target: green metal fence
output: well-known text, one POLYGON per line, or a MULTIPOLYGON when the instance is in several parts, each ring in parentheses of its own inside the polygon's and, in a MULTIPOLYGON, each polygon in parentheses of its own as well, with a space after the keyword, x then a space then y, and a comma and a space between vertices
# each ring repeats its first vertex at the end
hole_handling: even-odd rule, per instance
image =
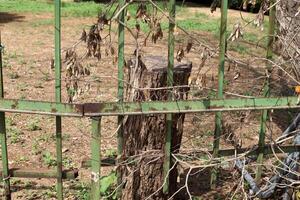
MULTIPOLYGON (((2 170, 1 174, 4 186, 4 195, 5 199, 11 199, 10 179, 15 177, 34 178, 57 178, 57 199, 63 199, 63 179, 70 179, 75 178, 78 174, 78 170, 62 170, 62 117, 88 117, 92 119, 91 156, 91 199, 97 200, 100 199, 100 177, 101 161, 100 152, 101 146, 100 142, 101 134, 101 118, 105 116, 118 116, 118 122, 121 124, 123 117, 129 115, 167 114, 167 125, 164 166, 164 174, 166 177, 170 167, 171 157, 171 151, 170 147, 171 135, 172 114, 179 113, 216 112, 215 120, 216 126, 214 137, 213 152, 213 156, 228 156, 248 151, 241 148, 237 153, 235 149, 229 149, 223 150, 219 148, 220 136, 222 129, 222 112, 230 111, 249 110, 262 110, 261 119, 261 124, 258 148, 251 151, 248 153, 258 155, 258 163, 263 163, 263 155, 272 153, 270 146, 265 145, 265 135, 268 110, 273 109, 283 109, 300 108, 298 97, 269 97, 270 90, 269 85, 269 80, 266 78, 264 90, 265 98, 229 99, 223 99, 224 68, 226 49, 226 33, 228 0, 222 0, 221 13, 219 59, 218 92, 217 99, 193 100, 189 100, 171 101, 172 97, 170 93, 169 101, 141 102, 124 102, 123 99, 124 86, 122 81, 124 77, 123 71, 124 61, 124 27, 125 15, 124 10, 119 14, 118 47, 118 102, 112 102, 81 104, 69 104, 61 103, 61 28, 60 17, 61 4, 60 0, 55 0, 55 84, 56 102, 49 102, 5 99, 3 89, 2 60, 2 50, 0 54, 0 131, 2 162, 2 170), (18 113, 23 113, 55 116, 56 120, 56 149, 57 169, 43 171, 19 169, 10 169, 8 163, 8 158, 5 122, 5 112, 18 113)), ((169 28, 168 51, 168 86, 173 86, 174 46, 175 8, 175 0, 169 0, 169 28)), ((269 32, 269 39, 266 58, 272 59, 272 46, 274 31, 274 7, 270 9, 269 32)), ((123 140, 121 127, 118 133, 118 154, 122 153, 122 144, 123 140)), ((281 150, 288 152, 299 151, 300 146, 281 146, 281 150)), ((214 187, 218 170, 214 169, 210 184, 214 187)), ((262 169, 258 166, 257 171, 257 179, 260 178, 262 169)), ((163 191, 168 194, 168 181, 164 186, 163 191)), ((121 6, 125 4, 125 0, 118 0, 121 6)), ((121 181, 119 176, 118 181, 121 181)))

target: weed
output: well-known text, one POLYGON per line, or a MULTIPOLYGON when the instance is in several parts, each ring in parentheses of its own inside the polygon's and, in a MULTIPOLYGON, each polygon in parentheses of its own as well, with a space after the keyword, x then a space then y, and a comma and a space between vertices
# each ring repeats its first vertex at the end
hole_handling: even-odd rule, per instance
POLYGON ((34 119, 30 121, 28 125, 28 130, 32 131, 41 130, 41 128, 39 124, 39 120, 38 119, 34 119))
POLYGON ((21 129, 20 131, 18 128, 14 127, 10 127, 7 129, 8 137, 9 138, 11 143, 13 144, 18 143, 23 141, 23 138, 22 140, 20 136, 22 135, 21 129))
POLYGON ((26 83, 20 83, 22 84, 18 85, 19 90, 22 91, 26 91, 28 86, 26 83))
POLYGON ((26 98, 27 97, 23 94, 18 98, 21 100, 25 100, 26 98))
POLYGON ((62 163, 64 167, 69 169, 74 168, 74 164, 71 159, 66 157, 66 158, 63 159, 62 163))
POLYGON ((45 134, 40 135, 37 139, 39 141, 48 142, 51 140, 49 139, 54 139, 54 136, 44 133, 45 134))
POLYGON ((8 74, 9 78, 12 79, 18 79, 20 77, 17 72, 11 72, 9 73, 8 74))
POLYGON ((28 162, 29 160, 29 158, 25 156, 21 156, 18 160, 18 162, 28 162))
POLYGON ((81 182, 77 191, 76 197, 81 200, 87 200, 91 199, 89 197, 90 188, 89 184, 81 182))
POLYGON ((32 153, 35 155, 37 155, 42 152, 41 151, 39 148, 39 145, 37 140, 34 140, 32 144, 32 153))
MULTIPOLYGON (((101 177, 100 182, 100 191, 102 195, 103 196, 107 196, 111 194, 116 186, 117 180, 116 172, 114 171, 111 172, 111 173, 106 176, 101 177)), ((111 197, 110 199, 114 200, 117 199, 117 195, 115 192, 111 197)))
POLYGON ((208 93, 208 98, 212 99, 216 98, 217 95, 216 91, 212 90, 211 89, 208 93))
POLYGON ((23 59, 20 58, 18 61, 19 64, 22 65, 26 65, 27 63, 27 61, 23 59))
POLYGON ((43 81, 50 81, 51 80, 50 75, 49 73, 45 73, 43 74, 44 76, 42 78, 43 81))
POLYGON ((117 151, 114 149, 107 149, 105 153, 105 156, 111 158, 115 158, 113 157, 117 156, 117 151))
POLYGON ((11 59, 16 59, 18 56, 16 52, 12 52, 14 53, 8 53, 8 58, 11 59))
POLYGON ((56 166, 56 160, 51 154, 49 151, 44 151, 42 154, 42 159, 43 163, 49 167, 52 166, 56 166))
POLYGON ((16 124, 13 120, 13 118, 7 117, 6 116, 5 121, 7 126, 15 126, 16 124))

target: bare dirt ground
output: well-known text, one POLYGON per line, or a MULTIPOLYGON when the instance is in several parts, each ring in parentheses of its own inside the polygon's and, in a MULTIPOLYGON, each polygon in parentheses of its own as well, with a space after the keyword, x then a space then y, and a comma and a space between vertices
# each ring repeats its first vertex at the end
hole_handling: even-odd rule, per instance
MULTIPOLYGON (((54 52, 54 35, 52 22, 53 16, 49 14, 13 13, 0 14, 0 28, 2 36, 2 41, 5 46, 4 57, 4 83, 5 97, 13 99, 26 99, 48 101, 54 101, 54 72, 50 65, 54 52)), ((53 117, 44 116, 6 113, 7 123, 10 167, 39 168, 52 168, 55 157, 55 122, 53 117)), ((63 118, 63 143, 64 167, 69 168, 79 168, 79 180, 65 182, 66 199, 79 199, 78 194, 83 188, 82 183, 89 181, 89 175, 87 170, 81 168, 81 161, 90 156, 90 119, 63 118)), ((116 101, 117 80, 110 77, 117 75, 117 66, 113 63, 111 58, 103 58, 102 62, 94 62, 90 67, 94 80, 89 91, 74 102, 85 102, 116 101), (97 79, 97 75, 103 78, 97 79)), ((264 67, 259 62, 256 69, 239 66, 226 66, 226 91, 242 94, 260 94, 263 81, 258 78, 264 74, 264 67), (237 71, 242 75, 237 80, 233 79, 237 71)), ((191 114, 187 116, 182 148, 212 148, 214 121, 214 114, 191 114)), ((233 128, 234 132, 242 141, 243 146, 250 146, 257 143, 259 126, 259 112, 239 112, 224 114, 226 120, 233 128), (245 115, 246 120, 241 124, 241 118, 245 115)), ((12 179, 12 184, 14 188, 13 199, 55 199, 55 181, 43 179, 44 180, 12 179), (28 190, 23 188, 32 188, 28 190)), ((96 22, 95 18, 62 18, 62 46, 64 50, 73 45, 81 35, 82 29, 96 22)), ((104 117, 102 123, 102 155, 106 155, 107 150, 116 149, 116 138, 114 134, 117 126, 115 117, 104 117)), ((217 78, 218 56, 209 60, 201 70, 200 74, 205 74, 207 87, 217 88, 217 78)), ((220 187, 215 193, 201 193, 202 199, 217 199, 217 193, 221 194, 218 199, 226 199, 226 193, 232 189, 225 184, 233 180, 235 175, 229 177, 224 175, 224 188, 220 187)), ((145 49, 145 55, 167 55, 167 36, 156 45, 151 45, 145 49)), ((197 31, 192 33, 217 48, 217 38, 210 33, 197 31)), ((192 52, 185 57, 194 63, 192 77, 196 77, 201 59, 198 52, 192 52)), ((204 90, 192 89, 190 98, 205 98, 214 92, 211 90, 204 90)), ((126 32, 126 56, 129 57, 133 53, 134 43, 130 35, 126 32)), ((204 12, 211 17, 219 18, 219 11, 211 15, 208 8, 197 7, 189 8, 190 13, 204 12)), ((284 118, 278 124, 275 119, 271 124, 273 137, 279 134, 285 123, 281 122, 284 118)), ((264 49, 245 45, 252 55, 260 56, 264 55, 264 49)), ((234 56, 246 60, 250 56, 234 51, 228 51, 234 56)), ((235 22, 240 16, 240 12, 231 10, 230 16, 235 22)), ((65 86, 63 80, 63 102, 67 100, 65 86)), ((221 145, 226 148, 231 146, 224 140, 221 145)), ((111 168, 103 168, 103 174, 107 173, 111 168)), ((184 37, 183 33, 179 33, 178 37, 184 37)), ((244 14, 252 18, 253 14, 244 14)), ((235 171, 229 169, 229 175, 235 171)))

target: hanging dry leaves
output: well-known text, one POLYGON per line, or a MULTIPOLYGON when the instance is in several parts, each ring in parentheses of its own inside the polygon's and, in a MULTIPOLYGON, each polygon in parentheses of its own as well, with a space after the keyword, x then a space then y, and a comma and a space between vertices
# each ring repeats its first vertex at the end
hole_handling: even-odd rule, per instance
POLYGON ((155 25, 155 29, 152 35, 152 42, 155 44, 156 43, 158 39, 162 39, 163 38, 163 34, 162 30, 161 25, 162 24, 158 23, 155 25))
POLYGON ((253 23, 258 27, 261 27, 261 31, 262 30, 264 29, 263 25, 264 19, 264 15, 265 13, 268 9, 268 3, 267 1, 263 1, 261 5, 260 9, 257 15, 256 14, 256 18, 253 23))
POLYGON ((220 3, 220 0, 214 0, 211 5, 210 8, 211 13, 215 12, 217 8, 217 7, 220 3))
POLYGON ((66 70, 66 85, 68 97, 68 103, 71 103, 83 93, 83 89, 81 88, 85 87, 86 88, 89 83, 85 83, 83 87, 80 84, 80 78, 91 75, 90 74, 90 70, 86 67, 83 66, 79 60, 77 55, 74 49, 70 49, 66 51, 64 62, 67 65, 66 70))
POLYGON ((191 50, 193 45, 193 41, 190 39, 189 39, 186 47, 186 51, 188 54, 191 50))
POLYGON ((90 29, 89 33, 87 37, 87 48, 88 52, 87 53, 87 57, 89 57, 93 56, 99 59, 101 59, 101 43, 102 39, 100 33, 99 26, 95 25, 93 25, 90 29))
POLYGON ((181 46, 177 52, 176 57, 176 58, 178 62, 182 62, 181 61, 184 57, 184 51, 182 47, 181 46))
POLYGON ((142 19, 145 23, 149 23, 150 21, 150 16, 147 12, 147 6, 145 4, 141 3, 138 8, 136 14, 136 19, 142 19))
POLYGON ((230 35, 228 39, 229 40, 234 41, 238 39, 239 38, 243 37, 243 33, 241 24, 239 23, 238 23, 234 25, 233 30, 230 35))

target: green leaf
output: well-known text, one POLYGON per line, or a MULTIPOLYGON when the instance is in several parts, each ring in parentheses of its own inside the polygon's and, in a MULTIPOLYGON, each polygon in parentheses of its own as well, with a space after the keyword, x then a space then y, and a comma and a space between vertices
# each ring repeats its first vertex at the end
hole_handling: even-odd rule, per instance
POLYGON ((108 192, 113 186, 117 181, 117 177, 115 172, 114 171, 112 172, 108 175, 101 178, 100 182, 101 184, 100 188, 100 192, 104 194, 108 192))

